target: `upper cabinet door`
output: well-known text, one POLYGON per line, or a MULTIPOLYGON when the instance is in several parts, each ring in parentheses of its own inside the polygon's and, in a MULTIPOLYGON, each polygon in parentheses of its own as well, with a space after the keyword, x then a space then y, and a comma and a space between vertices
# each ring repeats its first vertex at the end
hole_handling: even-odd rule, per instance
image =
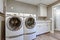
POLYGON ((3 0, 0 0, 0 12, 4 13, 3 12, 3 0))
POLYGON ((42 4, 41 3, 38 7, 38 11, 40 15, 38 16, 41 17, 47 17, 47 6, 42 4))

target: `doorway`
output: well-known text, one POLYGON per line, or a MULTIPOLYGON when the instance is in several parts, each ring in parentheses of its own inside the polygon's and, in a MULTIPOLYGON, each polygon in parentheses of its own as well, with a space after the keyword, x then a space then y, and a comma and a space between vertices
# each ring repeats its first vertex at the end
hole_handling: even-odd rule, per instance
POLYGON ((60 3, 57 4, 53 6, 52 7, 52 32, 54 33, 56 31, 60 31, 60 3))

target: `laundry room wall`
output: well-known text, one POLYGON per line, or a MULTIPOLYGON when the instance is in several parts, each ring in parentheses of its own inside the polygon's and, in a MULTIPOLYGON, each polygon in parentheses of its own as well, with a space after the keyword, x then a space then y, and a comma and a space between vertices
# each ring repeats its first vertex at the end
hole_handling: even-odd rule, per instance
POLYGON ((52 17, 52 7, 48 7, 47 11, 48 9, 47 16, 48 16, 47 19, 51 19, 52 17))
POLYGON ((33 5, 20 2, 13 0, 7 0, 7 12, 13 12, 22 13, 26 13, 37 14, 37 6, 33 5))
MULTIPOLYGON (((7 1, 6 5, 7 4, 6 8, 7 12, 11 12, 20 13, 25 13, 36 14, 37 16, 37 20, 39 20, 43 19, 44 21, 44 18, 38 18, 39 13, 38 10, 38 6, 34 5, 21 2, 20 2, 13 0, 7 0, 7 1)), ((46 19, 48 19, 52 18, 52 8, 50 7, 48 7, 48 13, 46 14, 48 14, 46 19)))

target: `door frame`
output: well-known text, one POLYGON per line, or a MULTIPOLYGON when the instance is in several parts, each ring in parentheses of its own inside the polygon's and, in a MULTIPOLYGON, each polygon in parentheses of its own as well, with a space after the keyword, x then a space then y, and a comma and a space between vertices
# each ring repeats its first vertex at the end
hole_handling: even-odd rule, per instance
POLYGON ((53 6, 52 7, 52 29, 51 33, 54 33, 55 29, 54 24, 55 23, 54 20, 54 15, 55 17, 54 13, 56 13, 56 10, 54 10, 55 7, 60 5, 60 3, 57 4, 53 6))

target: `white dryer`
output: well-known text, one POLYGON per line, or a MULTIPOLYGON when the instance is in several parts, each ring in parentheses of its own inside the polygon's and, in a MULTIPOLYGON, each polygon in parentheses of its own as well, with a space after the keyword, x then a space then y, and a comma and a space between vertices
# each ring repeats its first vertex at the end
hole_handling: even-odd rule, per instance
POLYGON ((28 15, 30 16, 26 16, 22 19, 24 19, 24 25, 23 29, 24 33, 24 40, 31 40, 36 38, 36 24, 35 20, 36 22, 36 17, 33 15, 28 15))
POLYGON ((23 40, 23 36, 21 35, 23 35, 23 31, 22 22, 23 18, 21 17, 19 17, 21 16, 17 14, 19 13, 15 13, 7 12, 5 16, 6 17, 5 20, 5 32, 6 30, 5 34, 5 38, 6 36, 5 40, 23 40))

